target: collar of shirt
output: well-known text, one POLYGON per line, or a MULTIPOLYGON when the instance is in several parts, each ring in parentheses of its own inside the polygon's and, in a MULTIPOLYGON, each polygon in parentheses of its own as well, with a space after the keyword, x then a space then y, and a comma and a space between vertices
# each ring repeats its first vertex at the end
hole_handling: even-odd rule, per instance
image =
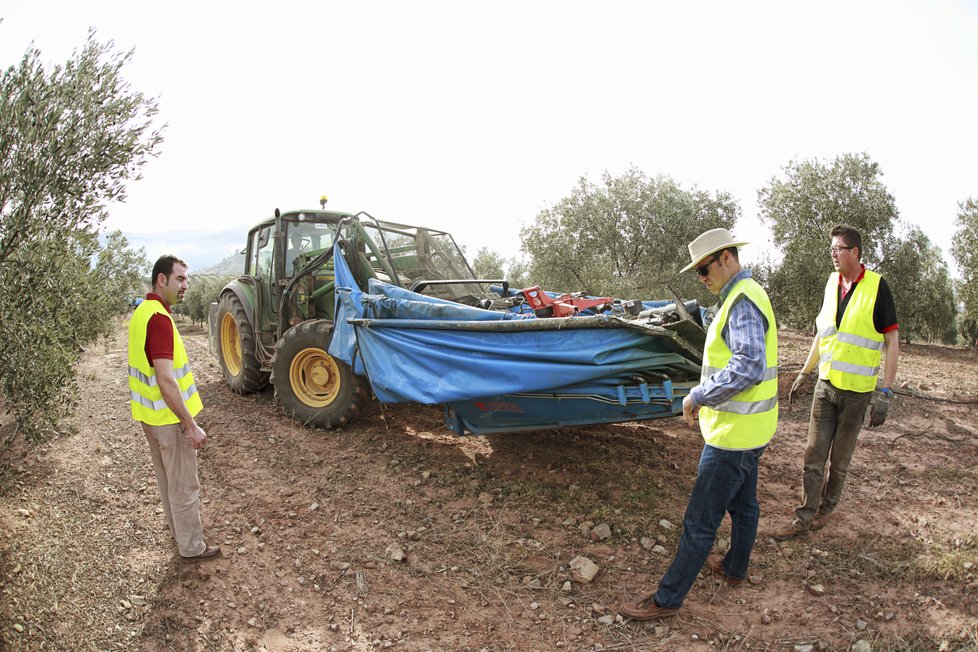
POLYGON ((738 273, 731 277, 721 290, 719 295, 719 299, 721 306, 736 283, 745 278, 752 278, 752 274, 750 270, 746 269, 742 269, 738 273))
MULTIPOLYGON (((845 297, 847 293, 847 289, 844 284, 844 277, 840 272, 839 277, 840 300, 845 297)), ((848 289, 851 290, 852 286, 856 284, 862 280, 865 274, 866 269, 864 264, 860 264, 860 272, 855 281, 850 285, 848 289)))
POLYGON ((153 300, 157 301, 163 305, 167 312, 171 312, 170 307, 164 299, 158 295, 151 292, 146 294, 146 300, 153 300))

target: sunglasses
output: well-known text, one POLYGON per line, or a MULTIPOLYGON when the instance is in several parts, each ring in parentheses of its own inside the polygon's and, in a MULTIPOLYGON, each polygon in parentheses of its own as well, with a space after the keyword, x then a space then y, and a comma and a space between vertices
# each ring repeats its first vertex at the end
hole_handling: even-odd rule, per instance
POLYGON ((695 268, 696 273, 700 276, 704 277, 708 276, 709 271, 709 267, 721 257, 723 252, 722 251, 718 253, 713 255, 710 260, 695 268))

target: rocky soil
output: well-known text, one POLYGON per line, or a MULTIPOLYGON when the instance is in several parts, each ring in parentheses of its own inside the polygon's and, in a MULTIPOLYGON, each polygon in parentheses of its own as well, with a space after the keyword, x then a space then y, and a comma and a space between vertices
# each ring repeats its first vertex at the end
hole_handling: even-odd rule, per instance
MULTIPOLYGON (((978 469, 978 358, 975 351, 905 344, 898 377, 902 383, 885 426, 863 430, 838 516, 826 529, 791 542, 777 544, 764 534, 787 522, 798 499, 810 394, 789 407, 783 399, 780 430, 763 458, 760 473, 761 528, 748 583, 731 589, 702 574, 679 615, 657 623, 624 622, 615 612, 621 602, 653 592, 675 549, 703 440, 679 419, 484 437, 455 437, 446 429, 438 406, 371 406, 357 423, 338 431, 309 430, 288 421, 276 407, 270 390, 244 398, 228 391, 199 327, 182 326, 205 404, 200 420, 211 440, 200 456, 206 534, 225 551, 221 559, 193 566, 180 562, 164 522, 145 440, 128 416, 124 323, 116 335, 87 351, 79 371, 86 387, 73 423, 78 431, 28 454, 18 450, 0 480, 0 648, 12 650, 560 650, 971 650, 978 644, 978 469)), ((784 331, 781 340, 784 391, 808 351, 809 337, 784 331)), ((716 545, 723 551, 730 533, 727 521, 716 545)))

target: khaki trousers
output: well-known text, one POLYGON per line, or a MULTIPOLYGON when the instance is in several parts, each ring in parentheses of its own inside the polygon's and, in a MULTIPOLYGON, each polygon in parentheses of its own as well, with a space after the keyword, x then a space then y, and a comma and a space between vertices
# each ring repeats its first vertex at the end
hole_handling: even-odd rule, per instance
POLYGON ((796 509, 796 524, 806 528, 810 526, 817 513, 830 514, 838 505, 857 440, 873 392, 861 393, 838 389, 826 381, 818 379, 814 392, 808 432, 808 441, 804 461, 803 488, 802 504, 796 509), (825 476, 826 461, 830 463, 827 480, 825 476))
POLYGON ((154 426, 143 423, 142 427, 148 442, 156 476, 163 509, 171 532, 177 544, 179 554, 186 557, 201 554, 206 548, 203 536, 200 508, 197 453, 189 439, 183 433, 179 424, 154 426))

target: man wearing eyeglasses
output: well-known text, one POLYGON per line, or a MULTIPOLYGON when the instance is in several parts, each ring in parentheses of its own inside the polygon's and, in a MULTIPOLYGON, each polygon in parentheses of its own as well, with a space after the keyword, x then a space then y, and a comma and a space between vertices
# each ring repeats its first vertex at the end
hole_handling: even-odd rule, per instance
POLYGON ((786 540, 824 527, 837 507, 867 407, 870 411, 870 426, 882 425, 886 418, 896 374, 899 352, 897 316, 892 295, 886 281, 861 263, 862 241, 860 233, 852 226, 838 225, 831 230, 830 252, 835 270, 826 283, 822 307, 816 319, 816 335, 807 358, 789 393, 789 403, 795 398, 813 370, 818 366, 818 380, 814 390, 804 463, 802 503, 795 511, 794 519, 785 527, 772 535, 775 540, 786 540), (885 368, 881 388, 876 390, 880 364, 885 350, 885 368), (827 480, 824 473, 827 460, 830 464, 827 480))
POLYGON ((697 415, 704 442, 696 480, 684 516, 683 533, 674 559, 655 592, 642 600, 621 605, 619 613, 635 620, 650 620, 676 614, 704 564, 730 587, 741 584, 745 578, 758 527, 759 507, 756 495, 759 459, 775 432, 778 418, 777 377, 778 342, 775 317, 766 292, 739 263, 738 248, 748 243, 736 241, 727 229, 715 229, 705 232, 688 245, 692 263, 681 271, 693 269, 710 292, 719 295, 720 307, 707 332, 700 382, 683 400, 683 418, 691 428, 697 415), (725 513, 731 516, 731 542, 726 556, 709 555, 725 513))

